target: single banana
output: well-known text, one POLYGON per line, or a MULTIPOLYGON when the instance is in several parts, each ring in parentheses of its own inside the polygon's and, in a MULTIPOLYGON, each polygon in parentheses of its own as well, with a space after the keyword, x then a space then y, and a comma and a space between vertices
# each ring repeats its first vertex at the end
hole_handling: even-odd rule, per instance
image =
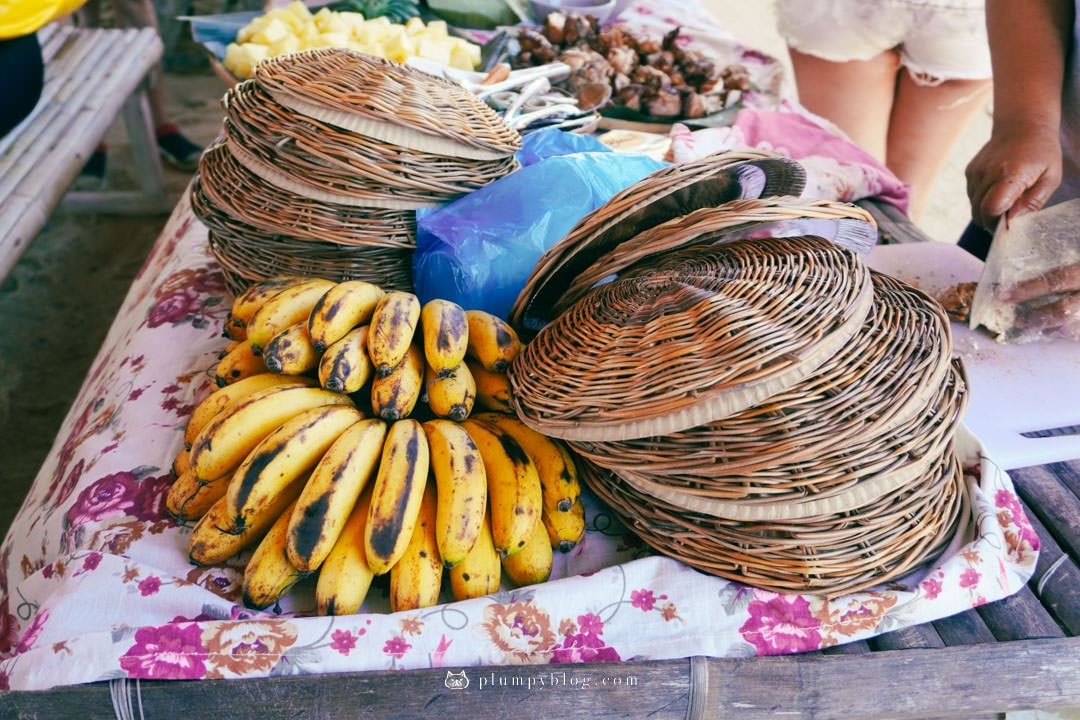
POLYGON ((505 372, 522 348, 522 344, 515 330, 506 321, 494 314, 483 310, 472 309, 466 311, 468 322, 468 355, 478 361, 482 367, 492 372, 505 372))
POLYGON ((320 388, 296 384, 270 387, 257 391, 219 413, 196 435, 191 448, 191 463, 196 475, 203 479, 213 479, 237 468, 245 458, 263 439, 287 420, 306 410, 327 405, 342 405, 354 407, 352 401, 346 396, 320 388))
POLYGON ((371 408, 373 413, 390 423, 405 418, 410 415, 418 402, 424 389, 425 363, 421 346, 416 342, 409 346, 403 359, 388 374, 380 375, 377 371, 371 382, 371 408))
POLYGON ((501 558, 493 543, 489 518, 485 515, 480 532, 468 555, 460 562, 449 569, 448 574, 452 594, 455 600, 463 600, 493 594, 499 591, 502 572, 501 558))
POLYGON ((211 480, 204 480, 197 477, 193 470, 189 469, 174 480, 166 496, 166 510, 180 522, 193 522, 201 518, 217 500, 224 496, 231 476, 227 475, 211 480))
POLYGON ((271 339, 286 328, 298 322, 306 321, 312 308, 323 294, 334 285, 334 281, 322 278, 312 278, 288 287, 266 301, 255 313, 248 322, 246 330, 247 340, 256 354, 260 354, 271 339))
POLYGON ((341 433, 315 466, 301 493, 289 527, 287 550, 291 562, 300 570, 311 571, 317 570, 329 553, 362 492, 377 469, 387 431, 386 424, 379 418, 367 418, 354 424, 341 433))
POLYGON ((364 536, 364 547, 369 566, 376 575, 386 574, 405 551, 417 519, 429 469, 430 457, 426 436, 420 423, 416 419, 407 418, 392 423, 388 429, 372 490, 372 498, 364 536))
POLYGON ((310 372, 316 368, 319 362, 319 356, 309 336, 306 321, 300 321, 289 326, 273 337, 263 349, 262 360, 266 368, 273 373, 288 375, 302 375, 310 372))
POLYGON ((320 354, 354 328, 369 322, 378 301, 385 295, 385 291, 376 284, 360 280, 346 280, 339 282, 325 293, 314 305, 307 320, 307 325, 312 344, 320 354))
POLYGON ((413 343, 421 311, 421 303, 415 294, 403 291, 393 290, 386 293, 378 302, 371 317, 368 344, 369 355, 374 365, 376 376, 385 376, 404 359, 413 343))
POLYGON ((480 452, 468 431, 458 423, 444 419, 432 419, 423 423, 430 450, 430 466, 437 490, 436 537, 441 559, 446 566, 453 567, 465 559, 480 533, 485 518, 487 503, 487 481, 483 461, 480 452))
POLYGON ((320 384, 325 388, 337 392, 349 394, 359 391, 374 375, 374 366, 368 354, 367 347, 370 326, 362 325, 350 330, 342 337, 327 347, 319 361, 317 371, 320 384))
POLYGON ((442 584, 443 564, 439 554, 435 533, 436 519, 436 491, 433 483, 428 482, 425 486, 417 519, 405 551, 389 572, 391 610, 395 612, 425 608, 438 604, 442 584))
POLYGON ((511 555, 521 550, 526 544, 541 520, 543 498, 539 475, 536 465, 519 443, 508 433, 470 418, 462 423, 469 432, 480 451, 487 476, 490 519, 494 544, 502 555, 511 555))
POLYGON ((464 420, 471 414, 476 401, 477 390, 475 381, 466 364, 462 362, 447 373, 439 374, 429 363, 425 369, 425 384, 423 392, 430 410, 438 417, 458 421, 464 420))
POLYGON ((468 320, 464 309, 456 303, 447 299, 434 298, 423 304, 420 315, 420 326, 425 357, 428 363, 439 377, 452 372, 464 361, 468 345, 468 320))
POLYGON ((199 432, 221 411, 231 407, 256 392, 270 387, 293 386, 314 386, 315 382, 308 378, 284 376, 268 372, 263 372, 215 389, 195 406, 185 428, 184 446, 190 449, 199 432))
POLYGON ((219 565, 236 556, 243 551, 255 545, 265 534, 268 529, 278 518, 296 499, 295 495, 284 494, 260 517, 255 519, 243 530, 233 527, 229 518, 225 496, 219 498, 195 524, 189 539, 189 558, 195 565, 206 566, 219 565))
POLYGON ((481 530, 487 510, 487 476, 484 471, 484 461, 469 432, 457 422, 436 418, 423 422, 423 431, 428 437, 428 445, 431 451, 431 474, 435 481, 438 512, 435 519, 435 535, 438 542, 438 553, 448 568, 453 568, 467 556, 481 530))
POLYGON ((264 609, 274 605, 298 582, 306 577, 309 573, 298 569, 290 563, 286 553, 286 541, 288 524, 294 506, 289 506, 277 519, 259 542, 245 566, 242 584, 242 598, 245 606, 256 609, 264 609))
POLYGON ((473 377, 476 387, 476 407, 489 411, 508 413, 512 413, 512 407, 510 403, 511 393, 511 387, 509 379, 505 372, 491 372, 482 367, 479 362, 471 358, 466 358, 466 364, 473 377))
POLYGON ((317 614, 322 615, 342 615, 358 613, 366 598, 375 575, 368 564, 364 547, 363 537, 370 505, 371 492, 369 487, 361 495, 343 526, 331 550, 320 567, 315 589, 317 614))
POLYGON ((240 327, 244 327, 257 310, 271 298, 282 291, 292 286, 311 279, 311 276, 282 274, 268 277, 251 283, 238 294, 234 298, 230 306, 229 317, 236 320, 240 327))
POLYGON ((248 342, 238 342, 221 357, 214 366, 214 377, 217 387, 224 387, 255 375, 266 373, 268 370, 261 357, 257 356, 248 342))
POLYGON ((553 550, 546 530, 542 523, 537 523, 524 547, 520 551, 501 558, 503 573, 515 586, 519 587, 546 582, 550 576, 553 564, 553 550))
POLYGON ((306 276, 290 275, 282 275, 268 278, 251 284, 234 298, 225 322, 225 335, 235 340, 246 339, 246 326, 256 311, 270 298, 289 287, 311 278, 306 276))
POLYGON ((568 511, 551 510, 545 506, 542 515, 542 520, 546 528, 549 540, 552 548, 562 553, 567 553, 574 549, 585 537, 586 525, 585 510, 584 505, 579 497, 568 511))
POLYGON ((326 405, 302 411, 285 421, 272 431, 246 456, 233 475, 226 494, 233 525, 238 528, 244 528, 283 492, 290 492, 293 487, 304 488, 307 478, 319 461, 344 431, 364 418, 362 413, 351 405, 326 405))
POLYGON ((496 413, 483 413, 474 416, 478 421, 491 424, 510 434, 524 449, 536 464, 543 490, 543 509, 553 511, 568 512, 581 495, 581 483, 576 462, 571 451, 564 441, 543 434, 526 425, 515 416, 496 413))
POLYGON ((185 445, 180 448, 176 454, 171 464, 170 469, 174 476, 178 478, 191 468, 190 457, 190 451, 185 445))

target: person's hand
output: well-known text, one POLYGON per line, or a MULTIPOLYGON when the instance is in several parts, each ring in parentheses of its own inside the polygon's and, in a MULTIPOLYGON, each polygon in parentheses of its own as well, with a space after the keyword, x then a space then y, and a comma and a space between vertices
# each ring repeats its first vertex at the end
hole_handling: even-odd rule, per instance
POLYGON ((995 132, 990 139, 971 160, 966 169, 967 190, 972 209, 972 218, 975 223, 989 230, 993 230, 1001 216, 1014 217, 1041 209, 1061 182, 1062 158, 1060 140, 1056 129, 1035 127, 1013 132, 1007 131, 995 132))

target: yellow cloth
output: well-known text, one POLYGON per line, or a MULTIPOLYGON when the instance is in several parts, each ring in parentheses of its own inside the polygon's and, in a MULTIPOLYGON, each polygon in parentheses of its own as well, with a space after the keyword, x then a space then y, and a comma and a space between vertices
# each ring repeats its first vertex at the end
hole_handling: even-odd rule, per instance
POLYGON ((0 39, 14 38, 32 33, 54 20, 72 12, 84 4, 86 0, 0 0, 0 39))

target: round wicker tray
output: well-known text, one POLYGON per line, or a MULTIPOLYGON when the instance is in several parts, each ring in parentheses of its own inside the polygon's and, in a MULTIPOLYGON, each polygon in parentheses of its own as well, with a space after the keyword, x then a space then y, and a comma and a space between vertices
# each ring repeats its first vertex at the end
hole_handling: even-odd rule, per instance
POLYGON ((654 549, 709 574, 777 592, 812 592, 833 596, 863 590, 911 572, 940 554, 970 519, 961 465, 951 443, 947 445, 922 476, 853 510, 794 519, 753 522, 726 519, 692 512, 640 491, 614 473, 583 459, 578 463, 584 481, 636 535, 654 549))
POLYGON ((754 197, 797 196, 805 186, 805 170, 796 162, 771 152, 749 149, 720 153, 663 168, 618 193, 602 206, 581 219, 569 233, 541 255, 510 312, 509 319, 522 335, 529 337, 557 314, 552 308, 567 286, 582 270, 610 253, 636 234, 702 208, 713 207, 735 200, 754 197))
POLYGON ((683 508, 734 519, 757 520, 794 517, 849 510, 924 471, 921 465, 935 454, 934 447, 950 440, 967 398, 962 366, 952 360, 949 322, 939 304, 915 288, 888 276, 873 273, 876 300, 861 332, 802 382, 747 410, 701 426, 666 435, 613 442, 570 441, 575 450, 598 465, 614 471, 637 488, 683 508))
POLYGON ((494 160, 474 160, 436 155, 390 144, 297 114, 279 104, 249 80, 236 86, 224 95, 225 127, 231 149, 238 146, 249 157, 239 159, 266 181, 310 198, 362 206, 413 209, 441 205, 486 185, 518 168, 516 155, 510 154, 494 160))
POLYGON ((872 276, 860 257, 818 237, 746 240, 712 246, 691 246, 666 253, 610 282, 597 286, 542 330, 517 357, 508 372, 516 413, 530 426, 546 434, 570 440, 615 441, 673 433, 730 416, 794 386, 832 356, 860 330, 873 305, 872 276))
POLYGON ((521 148, 521 135, 508 126, 497 113, 475 94, 460 85, 401 63, 340 48, 317 48, 269 58, 256 66, 253 81, 281 105, 306 116, 392 144, 444 156, 496 161, 521 148))

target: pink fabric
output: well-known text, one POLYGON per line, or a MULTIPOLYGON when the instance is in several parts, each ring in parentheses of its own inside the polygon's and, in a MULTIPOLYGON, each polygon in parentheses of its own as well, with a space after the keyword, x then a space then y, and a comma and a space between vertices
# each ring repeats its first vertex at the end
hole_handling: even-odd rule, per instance
POLYGON ((849 202, 867 198, 875 198, 892 204, 906 212, 909 200, 909 187, 875 159, 821 119, 800 108, 793 107, 777 110, 750 108, 739 111, 731 127, 694 130, 678 123, 670 132, 672 142, 668 159, 676 163, 696 159, 717 152, 743 147, 751 147, 776 151, 801 162, 807 170, 807 185, 803 198, 849 202))

